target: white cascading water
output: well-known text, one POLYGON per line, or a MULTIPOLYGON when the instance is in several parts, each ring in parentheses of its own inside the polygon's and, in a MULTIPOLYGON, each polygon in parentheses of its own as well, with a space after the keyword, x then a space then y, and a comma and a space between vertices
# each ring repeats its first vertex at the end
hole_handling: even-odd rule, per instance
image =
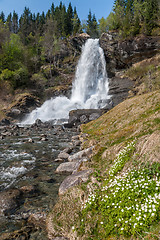
POLYGON ((70 99, 64 96, 53 98, 44 102, 42 106, 32 111, 22 123, 23 124, 30 124, 34 123, 37 118, 44 122, 55 119, 68 119, 69 115, 69 111, 76 109, 92 109, 103 108, 106 104, 109 98, 108 93, 108 80, 106 70, 106 65, 103 51, 99 44, 99 39, 88 39, 83 47, 81 56, 79 61, 77 67, 75 78, 72 89, 72 93, 70 99))

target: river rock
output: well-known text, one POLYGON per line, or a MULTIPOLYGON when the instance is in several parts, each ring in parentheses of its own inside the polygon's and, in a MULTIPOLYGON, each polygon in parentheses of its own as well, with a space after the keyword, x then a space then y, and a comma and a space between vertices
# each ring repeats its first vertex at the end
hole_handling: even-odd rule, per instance
POLYGON ((47 214, 44 212, 38 212, 40 213, 35 213, 31 214, 29 218, 28 219, 28 223, 32 224, 36 227, 44 229, 46 228, 46 220, 47 214))
POLYGON ((79 135, 74 135, 76 136, 72 136, 71 140, 73 141, 78 140, 79 140, 79 135))
POLYGON ((66 148, 62 151, 65 153, 71 154, 70 153, 72 152, 73 148, 73 147, 68 148, 70 147, 66 148))
POLYGON ((6 126, 10 125, 10 121, 7 119, 5 118, 0 121, 0 126, 6 126))
POLYGON ((60 195, 64 194, 67 190, 74 186, 81 184, 82 182, 86 182, 88 180, 89 176, 93 171, 92 169, 87 169, 89 170, 84 170, 77 173, 75 173, 67 177, 61 184, 59 190, 59 195, 60 195))
POLYGON ((65 152, 60 152, 58 156, 58 159, 67 160, 69 156, 69 154, 65 152))
POLYGON ((75 141, 74 140, 73 145, 76 146, 74 147, 79 146, 81 145, 81 141, 79 140, 75 141))
POLYGON ((21 194, 21 192, 17 189, 11 189, 0 193, 0 216, 7 215, 13 213, 17 207, 18 207, 21 194))
POLYGON ((57 158, 53 161, 58 163, 59 161, 59 163, 64 162, 64 160, 59 158, 57 158))
POLYGON ((92 154, 93 148, 94 147, 90 147, 86 149, 85 149, 74 154, 68 157, 68 161, 71 162, 75 162, 81 160, 83 158, 90 158, 92 154))
POLYGON ((62 173, 60 174, 65 173, 72 173, 78 171, 82 163, 82 161, 77 161, 79 162, 68 162, 60 164, 56 170, 57 173, 62 173))

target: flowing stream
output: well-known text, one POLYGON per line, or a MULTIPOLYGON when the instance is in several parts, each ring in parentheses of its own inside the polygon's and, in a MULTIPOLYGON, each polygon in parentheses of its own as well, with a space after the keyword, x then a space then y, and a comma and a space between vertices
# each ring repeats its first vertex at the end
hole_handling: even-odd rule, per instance
MULTIPOLYGON (((0 214, 0 234, 2 234, 2 239, 26 239, 35 240, 48 239, 45 232, 33 229, 32 225, 29 221, 30 216, 34 214, 47 214, 53 207, 57 200, 59 185, 66 176, 54 172, 59 165, 55 160, 61 150, 72 146, 71 139, 73 135, 78 135, 77 128, 68 129, 64 128, 60 125, 53 125, 49 123, 42 123, 43 127, 35 124, 28 126, 27 124, 33 124, 36 119, 40 119, 44 122, 50 120, 57 119, 67 119, 71 109, 91 109, 102 108, 106 105, 108 97, 108 81, 104 56, 103 51, 100 47, 98 39, 89 39, 84 46, 82 50, 82 54, 77 67, 75 78, 72 89, 72 93, 69 99, 64 96, 58 97, 47 101, 40 107, 31 112, 23 122, 22 127, 14 126, 10 126, 0 127, 0 214), (18 234, 13 237, 7 236, 9 233, 18 234), (11 198, 14 193, 15 197, 11 198), (44 124, 50 124, 48 126, 44 124)), ((79 147, 77 146, 73 148, 72 154, 78 151, 79 147)))
MULTIPOLYGON (((0 136, 4 136, 2 140, 0 140, 0 239, 10 240, 13 239, 19 240, 23 239, 38 240, 46 240, 48 239, 44 230, 39 227, 39 230, 35 229, 29 221, 30 216, 46 215, 53 207, 57 200, 59 187, 61 183, 67 175, 65 174, 57 174, 55 171, 60 163, 55 161, 58 155, 63 149, 72 147, 71 137, 78 134, 77 129, 64 129, 60 126, 56 125, 44 126, 44 127, 33 125, 34 126, 17 127, 13 126, 5 127, 0 127, 0 136), (13 234, 13 238, 9 235, 6 234, 13 234), (32 138, 32 142, 28 141, 32 138)), ((77 151, 80 148, 77 146, 73 148, 73 153, 77 151)))
POLYGON ((55 98, 52 98, 44 103, 41 107, 34 110, 30 113, 22 123, 23 124, 30 124, 34 123, 37 118, 44 122, 55 119, 68 119, 69 111, 76 109, 92 109, 103 108, 107 103, 107 99, 109 99, 108 92, 108 80, 106 70, 106 65, 103 51, 99 44, 99 39, 88 39, 86 43, 83 47, 81 56, 77 66, 75 77, 72 88, 72 93, 70 99, 64 96, 60 96, 55 98))

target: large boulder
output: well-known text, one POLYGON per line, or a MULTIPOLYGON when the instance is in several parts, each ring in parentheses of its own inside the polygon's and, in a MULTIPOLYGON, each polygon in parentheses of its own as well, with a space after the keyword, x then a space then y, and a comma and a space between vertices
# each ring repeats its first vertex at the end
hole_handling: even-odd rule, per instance
POLYGON ((60 195, 64 194, 67 190, 74 186, 81 184, 82 182, 86 182, 88 180, 89 176, 93 171, 92 169, 87 169, 89 170, 84 170, 77 173, 71 175, 66 178, 65 179, 61 184, 59 190, 59 195, 60 195))
POLYGON ((68 162, 60 164, 56 170, 56 172, 62 174, 66 173, 70 173, 70 174, 74 172, 78 171, 78 170, 80 167, 82 163, 82 161, 78 161, 76 162, 68 162))
POLYGON ((74 154, 69 156, 68 159, 69 162, 76 162, 85 158, 89 159, 92 155, 93 151, 93 147, 88 147, 90 148, 87 148, 74 154))
POLYGON ((81 124, 88 123, 89 121, 97 119, 99 117, 106 112, 104 109, 79 109, 77 110, 73 110, 69 112, 69 116, 68 125, 67 124, 64 126, 76 126, 81 124))

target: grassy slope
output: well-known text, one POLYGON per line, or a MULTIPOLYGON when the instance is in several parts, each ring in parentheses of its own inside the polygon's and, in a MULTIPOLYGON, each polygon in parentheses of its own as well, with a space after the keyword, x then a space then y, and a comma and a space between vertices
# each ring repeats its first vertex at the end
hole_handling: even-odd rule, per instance
MULTIPOLYGON (((126 100, 96 120, 82 126, 82 135, 86 137, 83 141, 84 148, 85 147, 95 144, 95 153, 91 161, 84 166, 88 168, 93 167, 96 172, 95 177, 86 185, 72 189, 66 195, 62 196, 60 200, 56 205, 49 219, 49 232, 54 234, 52 235, 63 235, 67 236, 71 239, 101 239, 99 240, 108 239, 128 239, 119 235, 110 237, 103 237, 103 231, 93 224, 102 218, 100 213, 94 213, 91 211, 89 215, 93 217, 91 221, 86 220, 86 228, 81 230, 79 238, 76 234, 76 232, 71 230, 73 225, 79 229, 81 229, 81 225, 78 219, 79 219, 81 206, 87 197, 90 190, 94 185, 93 182, 97 182, 101 187, 104 183, 104 179, 108 178, 108 170, 113 166, 113 162, 120 150, 124 148, 128 143, 134 139, 136 139, 136 145, 134 151, 134 157, 129 158, 117 174, 120 175, 124 172, 136 167, 151 168, 153 163, 158 163, 159 169, 160 171, 160 90, 134 97, 126 100), (93 233, 90 229, 98 229, 93 233), (89 232, 84 233, 87 228, 89 232), (97 179, 100 179, 100 183, 98 183, 97 179)), ((157 239, 156 237, 160 228, 158 224, 157 224, 151 229, 147 229, 148 233, 143 235, 144 239, 157 239)), ((141 239, 138 234, 137 237, 130 236, 129 239, 141 239)))

